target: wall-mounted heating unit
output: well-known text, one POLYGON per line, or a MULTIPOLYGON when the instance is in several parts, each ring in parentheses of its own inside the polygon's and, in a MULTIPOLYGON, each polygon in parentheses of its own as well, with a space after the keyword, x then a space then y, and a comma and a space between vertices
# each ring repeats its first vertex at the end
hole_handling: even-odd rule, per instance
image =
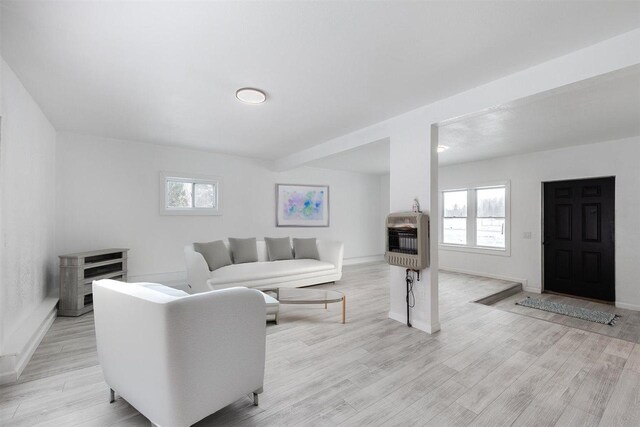
POLYGON ((427 215, 422 213, 406 212, 392 213, 388 215, 386 223, 386 246, 385 259, 389 264, 417 271, 427 268, 429 265, 429 219, 427 215))

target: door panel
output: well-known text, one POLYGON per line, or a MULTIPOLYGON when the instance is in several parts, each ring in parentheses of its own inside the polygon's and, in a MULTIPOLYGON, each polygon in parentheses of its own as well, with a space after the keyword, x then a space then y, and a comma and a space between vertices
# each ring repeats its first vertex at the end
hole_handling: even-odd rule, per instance
POLYGON ((544 286, 545 290, 607 301, 615 301, 614 217, 615 177, 544 183, 544 286))

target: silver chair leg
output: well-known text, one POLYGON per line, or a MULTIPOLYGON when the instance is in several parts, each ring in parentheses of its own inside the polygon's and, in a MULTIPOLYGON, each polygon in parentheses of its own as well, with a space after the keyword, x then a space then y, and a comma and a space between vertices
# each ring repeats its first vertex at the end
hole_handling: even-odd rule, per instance
POLYGON ((115 401, 115 391, 112 389, 110 389, 110 399, 109 403, 114 403, 115 401))
POLYGON ((258 406, 259 404, 259 394, 263 392, 263 387, 260 388, 252 393, 253 397, 253 401, 255 406, 258 406))

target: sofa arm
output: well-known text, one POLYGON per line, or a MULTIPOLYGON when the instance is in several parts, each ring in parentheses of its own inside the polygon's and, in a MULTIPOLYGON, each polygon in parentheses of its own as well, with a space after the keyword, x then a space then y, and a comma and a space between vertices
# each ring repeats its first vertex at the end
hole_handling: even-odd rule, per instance
POLYGON ((191 287, 191 293, 198 293, 211 291, 206 282, 210 277, 210 270, 202 254, 194 250, 192 245, 187 245, 184 249, 184 253, 185 257, 188 283, 191 287))
POLYGON ((343 243, 338 241, 318 240, 317 242, 317 246, 320 258, 321 261, 326 262, 333 264, 341 274, 342 269, 344 249, 343 243))
POLYGON ((168 304, 177 298, 138 285, 108 280, 93 281, 93 295, 95 326, 98 358, 107 384, 141 412, 152 419, 161 419, 166 417, 166 408, 156 406, 158 401, 169 401, 164 392, 171 388, 170 380, 166 374, 169 370, 168 351, 170 347, 167 337, 166 309, 168 304))
POLYGON ((244 288, 230 288, 188 296, 177 300, 168 305, 167 320, 168 327, 167 334, 169 342, 168 355, 171 368, 169 374, 172 387, 172 407, 184 417, 192 417, 196 421, 212 413, 212 408, 219 409, 250 393, 262 390, 264 378, 266 342, 265 301, 260 291, 244 288))

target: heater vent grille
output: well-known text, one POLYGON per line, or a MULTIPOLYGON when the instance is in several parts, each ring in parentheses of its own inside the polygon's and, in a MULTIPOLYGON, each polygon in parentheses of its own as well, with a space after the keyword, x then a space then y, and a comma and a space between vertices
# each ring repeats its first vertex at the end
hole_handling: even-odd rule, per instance
POLYGON ((406 212, 408 213, 392 213, 387 217, 386 226, 386 249, 385 258, 389 264, 411 269, 416 270, 420 270, 429 267, 429 220, 427 215, 420 213, 406 212))

